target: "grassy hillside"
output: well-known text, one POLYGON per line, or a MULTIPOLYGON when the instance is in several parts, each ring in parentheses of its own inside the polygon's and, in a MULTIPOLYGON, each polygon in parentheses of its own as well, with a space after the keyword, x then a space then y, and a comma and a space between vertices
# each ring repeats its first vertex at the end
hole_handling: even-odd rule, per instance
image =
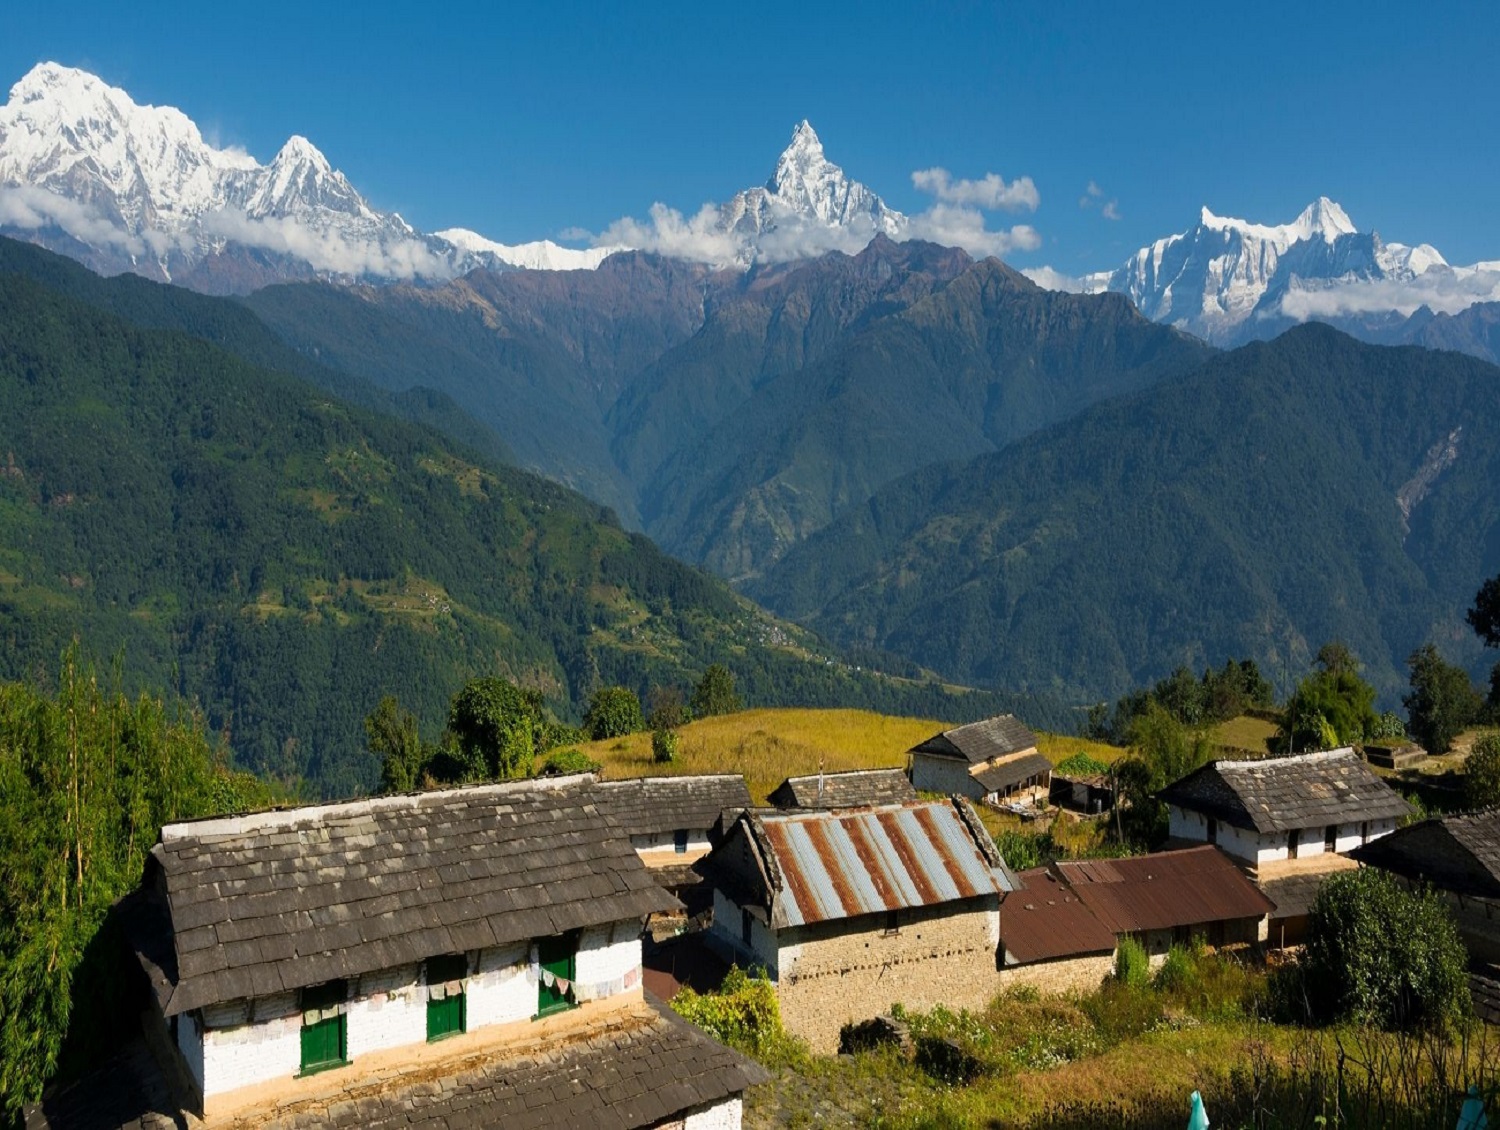
POLYGON ((1388 704, 1405 684, 1405 659, 1421 642, 1435 639, 1451 659, 1482 666, 1482 655, 1462 617, 1480 583, 1500 569, 1500 436, 1500 369, 1459 355, 1363 345, 1326 327, 1308 326, 1214 359, 1189 376, 1096 407, 1068 422, 966 464, 920 471, 891 487, 791 553, 770 577, 747 590, 764 604, 837 640, 875 645, 965 682, 1107 699, 1187 665, 1193 671, 1246 655, 1283 681, 1301 676, 1321 643, 1340 638, 1357 654, 1388 704))
MULTIPOLYGON (((602 765, 604 774, 611 777, 708 773, 742 773, 754 800, 760 804, 785 777, 840 770, 904 767, 906 750, 955 723, 888 715, 853 709, 785 709, 750 710, 694 721, 681 729, 681 745, 677 761, 664 765, 653 762, 650 733, 585 744, 579 748, 602 765)), ((1109 762, 1121 755, 1118 748, 1080 738, 1039 733, 1039 749, 1056 763, 1082 750, 1109 762)))

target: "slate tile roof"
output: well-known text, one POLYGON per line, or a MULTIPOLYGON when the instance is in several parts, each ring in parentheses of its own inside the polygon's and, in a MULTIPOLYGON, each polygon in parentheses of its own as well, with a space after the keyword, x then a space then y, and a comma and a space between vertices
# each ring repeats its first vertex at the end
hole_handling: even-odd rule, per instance
POLYGON ((1046 779, 1052 768, 1051 762, 1045 756, 1034 752, 1008 756, 995 763, 971 771, 971 776, 989 792, 1000 792, 1019 785, 1030 779, 1038 777, 1046 779))
POLYGON ((1273 919, 1301 917, 1309 912, 1324 882, 1339 871, 1322 871, 1285 874, 1259 880, 1257 885, 1276 907, 1270 914, 1273 919))
POLYGON ((1018 889, 1006 895, 1000 910, 1000 939, 1006 966, 1046 960, 1112 953, 1116 945, 1116 935, 1097 918, 1068 886, 1046 866, 1017 873, 1018 889))
POLYGON ((1500 899, 1500 809, 1483 812, 1436 817, 1413 824, 1361 846, 1349 854, 1358 861, 1456 893, 1500 899))
POLYGON ((770 803, 779 808, 840 808, 916 801, 919 797, 901 768, 881 769, 844 771, 786 778, 769 796, 770 803))
MULTIPOLYGON (((700 866, 713 882, 721 883, 718 856, 735 854, 742 849, 737 837, 749 839, 770 889, 749 892, 772 909, 772 924, 778 928, 1000 895, 1013 888, 1015 881, 967 800, 957 797, 948 800, 798 813, 766 812, 746 813, 728 837, 700 866)), ((725 876, 731 886, 740 889, 732 874, 725 876)))
POLYGON ((1116 935, 1265 916, 1274 905, 1218 847, 1207 845, 1197 847, 1118 859, 1061 861, 1053 865, 1057 874, 1104 925, 1116 935))
POLYGON ((1006 714, 944 731, 912 748, 911 753, 924 753, 942 757, 962 758, 972 765, 986 762, 1005 755, 1035 749, 1037 737, 1015 716, 1006 714))
MULTIPOLYGON (((516 1130, 572 1126, 586 1130, 627 1130, 654 1125, 693 1109, 722 1101, 770 1078, 764 1068, 716 1042, 651 998, 563 1039, 518 1043, 387 1078, 357 1077, 338 1095, 255 1110, 239 1119, 216 1121, 221 1130, 314 1130, 393 1130, 397 1127, 442 1130, 490 1126, 516 1130)), ((120 1123, 90 1121, 99 1099, 74 1087, 43 1104, 27 1121, 27 1130, 82 1130, 120 1123)), ((153 1129, 175 1125, 160 1097, 148 1098, 153 1089, 117 1074, 135 1096, 136 1124, 153 1129)), ((125 1069, 151 1073, 155 1065, 132 1063, 125 1069)))
POLYGON ((599 804, 608 809, 611 816, 629 834, 662 836, 680 829, 699 830, 713 828, 723 810, 749 808, 751 800, 744 778, 739 774, 640 777, 599 782, 599 804))
POLYGON ((1263 834, 1408 815, 1411 810, 1407 802, 1377 777, 1353 749, 1345 749, 1258 760, 1212 762, 1165 788, 1158 795, 1161 800, 1263 834))
POLYGON ((618 827, 596 804, 593 777, 583 776, 497 784, 169 825, 153 850, 147 880, 171 943, 145 929, 133 939, 166 1016, 230 1000, 268 995, 454 952, 484 948, 680 908, 680 903, 655 883, 618 827))

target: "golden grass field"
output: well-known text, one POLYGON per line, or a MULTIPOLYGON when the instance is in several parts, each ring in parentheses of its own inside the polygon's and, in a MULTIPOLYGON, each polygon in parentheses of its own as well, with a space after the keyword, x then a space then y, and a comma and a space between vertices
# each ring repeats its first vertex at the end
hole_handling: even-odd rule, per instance
MULTIPOLYGON (((652 759, 650 733, 637 733, 624 738, 583 744, 577 748, 602 765, 606 777, 737 772, 743 774, 754 802, 764 804, 769 793, 787 776, 851 769, 904 767, 906 750, 952 724, 933 720, 888 716, 861 710, 780 708, 750 710, 698 720, 680 729, 681 745, 676 761, 660 765, 652 759)), ((1082 749, 1106 762, 1122 755, 1122 749, 1073 737, 1039 734, 1039 750, 1056 763, 1082 749)))

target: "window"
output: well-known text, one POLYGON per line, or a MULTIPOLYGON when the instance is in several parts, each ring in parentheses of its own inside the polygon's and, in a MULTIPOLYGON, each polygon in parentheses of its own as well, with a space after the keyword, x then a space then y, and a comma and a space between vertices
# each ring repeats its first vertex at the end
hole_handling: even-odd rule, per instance
POLYGON ((747 948, 752 948, 752 917, 748 908, 742 908, 741 927, 741 940, 743 945, 747 948))
POLYGON ((1293 829, 1288 833, 1287 844, 1288 859, 1297 859, 1299 850, 1299 834, 1297 829, 1293 829))
POLYGON ((1361 844, 1369 843, 1369 822, 1367 821, 1361 823, 1360 834, 1361 844))
POLYGON ((884 935, 891 936, 899 935, 900 931, 899 912, 895 910, 888 910, 885 914, 885 918, 884 935))
POLYGON ((571 984, 576 978, 577 933, 571 933, 538 940, 537 946, 541 976, 538 982, 538 1018, 575 1008, 571 984))
POLYGON ((347 1019, 344 1010, 347 999, 347 983, 340 979, 302 989, 300 995, 300 1004, 303 1014, 301 1033, 301 1074, 306 1075, 347 1064, 347 1019))
POLYGON ((688 829, 678 829, 674 831, 674 849, 677 854, 685 854, 688 846, 688 829))
POLYGON ((1337 825, 1328 825, 1325 831, 1324 846, 1324 850, 1331 853, 1337 851, 1337 825))
POLYGON ((1211 844, 1216 844, 1217 840, 1217 821, 1213 818, 1207 818, 1207 842, 1211 844))
POLYGON ((463 953, 428 958, 425 964, 425 978, 428 989, 426 1021, 427 1039, 430 1042, 466 1032, 466 994, 463 983, 468 973, 467 957, 463 953))

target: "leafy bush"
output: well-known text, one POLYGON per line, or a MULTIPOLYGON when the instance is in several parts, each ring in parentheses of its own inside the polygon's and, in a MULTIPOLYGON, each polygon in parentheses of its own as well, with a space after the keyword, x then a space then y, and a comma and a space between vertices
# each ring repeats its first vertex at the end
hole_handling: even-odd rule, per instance
POLYGON ((584 719, 584 729, 591 740, 598 741, 623 736, 640 731, 645 727, 640 701, 634 691, 622 686, 610 686, 601 688, 595 692, 590 701, 584 719))
POLYGON ((674 730, 656 730, 652 736, 652 746, 653 760, 659 763, 670 763, 676 759, 680 744, 680 735, 674 730))
POLYGON ((1192 953, 1184 947, 1174 944, 1153 978, 1153 984, 1159 990, 1166 992, 1175 992, 1187 989, 1196 984, 1198 977, 1197 963, 1192 953))
POLYGON ((1110 768, 1107 764, 1091 756, 1085 751, 1078 751, 1055 766, 1054 773, 1070 777, 1089 777, 1107 774, 1110 768))
POLYGON ((717 1040, 745 1053, 764 1059, 794 1060, 805 1057, 805 1049, 783 1030, 775 986, 762 971, 747 972, 733 965, 718 991, 701 994, 686 986, 671 999, 670 1006, 679 1015, 703 1029, 717 1040))
POLYGON ((1002 857, 1011 868, 1017 870, 1028 870, 1048 863, 1057 856, 1050 835, 1029 833, 1013 829, 1007 829, 994 836, 994 842, 1002 857))
POLYGON ((691 702, 691 708, 694 716, 701 718, 740 711, 742 702, 735 688, 734 676, 725 665, 715 663, 708 667, 694 690, 691 702))
POLYGON ((1366 868, 1335 874, 1325 881, 1311 910, 1304 953, 1305 988, 1315 1017, 1325 1020, 1351 1020, 1397 1030, 1433 1029, 1463 1018, 1470 1010, 1465 953, 1451 914, 1438 896, 1429 891, 1411 892, 1385 872, 1366 868))
POLYGON ((1500 734, 1488 734, 1476 741, 1465 762, 1464 791, 1466 804, 1472 809, 1483 809, 1500 805, 1500 734))
POLYGON ((1116 952, 1114 978, 1118 982, 1126 986, 1141 987, 1149 983, 1150 975, 1149 957, 1143 945, 1134 937, 1127 935, 1120 942, 1116 952))
POLYGON ((541 775, 566 775, 598 772, 601 767, 600 763, 593 760, 577 748, 567 748, 550 754, 541 767, 541 775))

